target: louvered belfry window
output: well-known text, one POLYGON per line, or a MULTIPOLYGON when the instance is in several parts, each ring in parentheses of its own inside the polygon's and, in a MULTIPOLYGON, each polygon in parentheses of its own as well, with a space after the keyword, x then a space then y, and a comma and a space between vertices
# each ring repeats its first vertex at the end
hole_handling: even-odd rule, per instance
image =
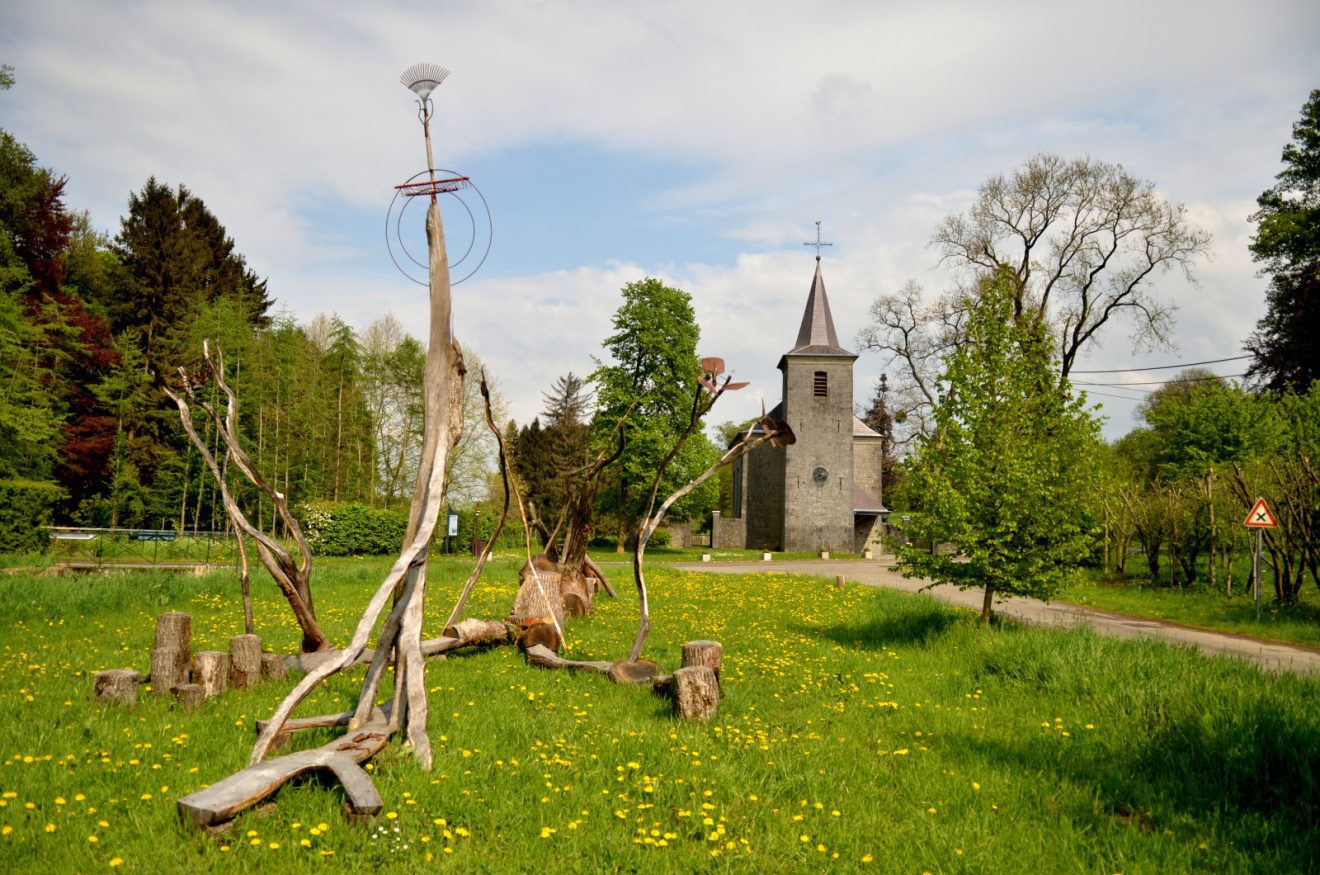
POLYGON ((827 372, 818 371, 814 372, 813 387, 813 395, 817 397, 828 397, 828 377, 827 372))

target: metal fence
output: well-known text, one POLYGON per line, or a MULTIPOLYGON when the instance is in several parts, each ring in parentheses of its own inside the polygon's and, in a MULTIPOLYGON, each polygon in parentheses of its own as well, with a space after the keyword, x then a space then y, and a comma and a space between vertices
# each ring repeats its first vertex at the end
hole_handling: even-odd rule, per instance
POLYGON ((232 532, 178 531, 171 529, 139 529, 50 527, 48 556, 57 563, 77 567, 188 567, 235 564, 238 560, 236 538, 232 532))

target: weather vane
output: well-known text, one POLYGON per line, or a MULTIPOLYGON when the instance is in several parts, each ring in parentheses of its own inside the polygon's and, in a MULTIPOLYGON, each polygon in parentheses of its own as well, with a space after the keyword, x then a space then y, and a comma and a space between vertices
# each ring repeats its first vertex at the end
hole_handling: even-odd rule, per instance
POLYGON ((816 228, 816 237, 815 241, 809 241, 803 244, 803 245, 816 247, 816 259, 819 263, 821 259, 821 248, 834 245, 828 242, 822 242, 821 237, 821 219, 815 222, 816 228))
POLYGON ((465 274, 451 278, 451 285, 456 285, 470 277, 481 267, 489 253, 493 234, 493 225, 488 205, 480 191, 467 176, 435 166, 430 126, 434 110, 431 94, 450 74, 449 70, 437 64, 419 63, 407 69, 400 77, 400 82, 417 96, 418 116, 423 128, 427 167, 395 187, 395 194, 387 213, 386 240, 391 259, 400 272, 418 285, 426 285, 427 262, 409 252, 403 233, 403 216, 413 198, 427 196, 433 204, 439 195, 446 194, 455 198, 467 214, 471 231, 469 244, 464 252, 450 263, 451 271, 460 267, 480 247, 480 256, 465 274), (480 202, 476 212, 463 195, 464 191, 472 191, 480 202), (404 261, 421 269, 423 278, 416 277, 395 253, 396 246, 404 261), (484 223, 480 221, 479 214, 484 214, 484 223))

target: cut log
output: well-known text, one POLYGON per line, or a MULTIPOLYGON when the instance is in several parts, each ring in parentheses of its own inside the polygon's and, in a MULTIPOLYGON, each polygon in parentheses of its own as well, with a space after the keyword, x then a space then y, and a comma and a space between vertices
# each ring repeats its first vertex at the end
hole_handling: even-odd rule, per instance
POLYGON ((178 650, 189 652, 191 645, 191 617, 188 613, 174 611, 160 614, 157 618, 155 629, 155 640, 154 647, 178 650))
POLYGON ((559 591, 559 573, 542 571, 534 575, 530 574, 522 581, 510 615, 513 621, 519 623, 530 617, 553 617, 562 629, 563 621, 563 606, 559 591))
POLYGON ((262 645, 261 638, 253 633, 231 637, 229 644, 229 654, 230 658, 229 673, 230 685, 236 689, 245 688, 260 681, 262 665, 261 649, 262 645))
POLYGON ((168 695, 177 685, 189 682, 189 656, 187 651, 156 647, 151 651, 151 663, 150 678, 153 695, 168 695))
POLYGON ((522 627, 519 645, 525 650, 537 646, 542 646, 556 653, 563 647, 563 641, 555 625, 547 620, 533 620, 522 627))
POLYGON ((153 694, 160 696, 169 694, 179 684, 188 682, 191 640, 191 618, 189 614, 175 611, 163 613, 157 617, 155 629, 155 641, 151 656, 151 684, 153 694))
POLYGON ((651 689, 654 694, 663 698, 672 698, 673 694, 673 675, 670 674, 656 676, 651 683, 651 689))
POLYGON ((587 616, 594 612, 591 591, 585 578, 578 575, 560 575, 559 590, 564 613, 567 617, 576 617, 587 616))
POLYGON ((491 621, 469 618, 444 629, 444 637, 458 640, 458 646, 503 644, 510 640, 511 634, 505 623, 498 621, 491 621))
POLYGON ((284 657, 271 652, 262 652, 261 657, 261 675, 264 680, 280 680, 286 676, 286 671, 284 657))
POLYGON ((642 659, 635 661, 620 660, 611 665, 608 675, 613 682, 620 684, 636 685, 648 683, 656 676, 658 669, 657 665, 649 660, 642 659))
POLYGON ((192 682, 203 686, 207 699, 226 691, 229 672, 229 654, 219 651, 201 651, 194 655, 192 663, 192 682))
POLYGON ((526 649, 525 653, 527 664, 546 669, 564 669, 601 674, 609 674, 612 664, 608 662, 598 661, 582 661, 570 660, 560 657, 551 649, 543 645, 533 645, 526 649))
POLYGON ((225 821, 272 794, 293 777, 314 771, 328 771, 341 782, 347 796, 347 805, 352 814, 360 817, 378 814, 384 805, 369 776, 359 765, 384 748, 392 731, 386 724, 373 722, 322 746, 264 761, 244 769, 202 790, 179 799, 177 804, 181 820, 201 828, 225 821))
POLYGON ((94 679, 93 695, 96 702, 134 706, 137 702, 139 674, 135 669, 114 669, 98 672, 94 679))
POLYGON ((201 707, 206 698, 205 688, 200 684, 186 683, 177 685, 173 691, 180 705, 187 711, 194 711, 201 707))
POLYGON ((705 721, 714 715, 718 707, 720 695, 718 682, 713 671, 705 666, 691 666, 675 670, 673 677, 674 701, 675 711, 680 718, 705 721))
POLYGON ((681 648, 681 667, 687 667, 703 665, 712 669, 718 682, 721 675, 722 653, 722 647, 719 642, 708 640, 697 640, 684 643, 681 648))

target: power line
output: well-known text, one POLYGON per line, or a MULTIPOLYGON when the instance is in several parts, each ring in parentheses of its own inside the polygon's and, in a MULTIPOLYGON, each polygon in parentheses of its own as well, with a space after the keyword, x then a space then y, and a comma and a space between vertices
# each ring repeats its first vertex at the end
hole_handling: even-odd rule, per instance
POLYGON ((1168 385, 1178 383, 1199 382, 1224 379, 1238 379, 1246 376, 1246 373, 1233 375, 1211 375, 1202 377, 1184 378, 1176 378, 1164 381, 1150 381, 1127 383, 1097 383, 1082 381, 1073 381, 1075 385, 1094 386, 1116 388, 1131 387, 1149 385, 1168 385))
POLYGON ((1239 356, 1206 361, 1159 366, 1136 368, 1126 368, 1103 370, 1071 370, 1069 374, 1097 374, 1137 372, 1184 368, 1202 365, 1213 364, 1236 361, 1253 357, 1249 354, 1239 356))

